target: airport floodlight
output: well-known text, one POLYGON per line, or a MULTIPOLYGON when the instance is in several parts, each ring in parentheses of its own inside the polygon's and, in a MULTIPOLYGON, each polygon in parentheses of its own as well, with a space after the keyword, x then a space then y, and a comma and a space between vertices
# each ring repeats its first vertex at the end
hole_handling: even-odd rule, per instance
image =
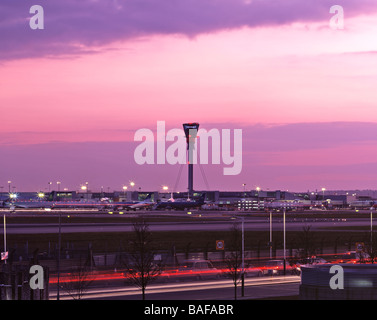
POLYGON ((39 192, 37 195, 39 199, 41 199, 45 197, 45 194, 43 192, 39 192))
POLYGON ((161 188, 165 191, 169 190, 168 189, 168 186, 164 186, 161 188))
POLYGON ((131 181, 130 184, 131 187, 134 187, 135 186, 135 182, 131 181))

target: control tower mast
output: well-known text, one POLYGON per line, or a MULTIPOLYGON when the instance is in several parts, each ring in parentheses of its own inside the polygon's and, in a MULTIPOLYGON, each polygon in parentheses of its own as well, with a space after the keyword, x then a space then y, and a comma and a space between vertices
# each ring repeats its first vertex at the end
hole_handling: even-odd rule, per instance
POLYGON ((193 151, 195 147, 195 139, 196 139, 199 126, 199 123, 184 123, 183 126, 186 138, 187 145, 187 149, 188 177, 188 195, 190 199, 192 198, 193 194, 193 151))

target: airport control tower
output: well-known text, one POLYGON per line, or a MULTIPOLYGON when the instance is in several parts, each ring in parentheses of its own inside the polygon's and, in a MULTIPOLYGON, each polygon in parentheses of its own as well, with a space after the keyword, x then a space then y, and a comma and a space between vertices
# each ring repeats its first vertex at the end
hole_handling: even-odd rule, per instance
POLYGON ((195 145, 195 139, 196 139, 199 126, 199 123, 184 123, 183 126, 186 138, 187 144, 187 151, 188 157, 187 155, 188 171, 188 195, 190 199, 192 198, 193 194, 193 152, 195 145))

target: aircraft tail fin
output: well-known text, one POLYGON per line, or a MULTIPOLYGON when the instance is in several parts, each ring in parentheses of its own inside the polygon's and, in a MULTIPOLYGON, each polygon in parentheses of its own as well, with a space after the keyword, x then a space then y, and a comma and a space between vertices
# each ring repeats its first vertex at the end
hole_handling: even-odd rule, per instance
POLYGON ((204 204, 206 193, 203 193, 200 197, 198 201, 199 203, 204 204))
POLYGON ((144 199, 144 202, 151 202, 152 200, 152 193, 148 193, 147 197, 144 199))

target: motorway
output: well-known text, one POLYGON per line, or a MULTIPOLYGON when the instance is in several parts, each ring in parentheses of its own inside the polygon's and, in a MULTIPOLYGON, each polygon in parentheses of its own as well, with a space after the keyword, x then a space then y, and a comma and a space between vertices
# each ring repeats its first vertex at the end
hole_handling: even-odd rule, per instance
MULTIPOLYGON (((224 279, 226 280, 196 281, 181 283, 157 284, 152 284, 146 288, 146 300, 234 300, 234 285, 231 279, 224 279)), ((259 278, 245 279, 245 284, 244 297, 241 297, 241 285, 238 283, 238 288, 237 299, 248 299, 271 298, 289 296, 287 297, 298 296, 300 281, 300 276, 276 276, 272 277, 268 276, 259 278)), ((83 299, 116 300, 141 300, 141 290, 135 287, 123 286, 125 287, 91 288, 85 292, 83 299)), ((60 300, 73 299, 63 291, 60 294, 60 300)), ((50 293, 50 299, 56 299, 56 290, 50 293)))

